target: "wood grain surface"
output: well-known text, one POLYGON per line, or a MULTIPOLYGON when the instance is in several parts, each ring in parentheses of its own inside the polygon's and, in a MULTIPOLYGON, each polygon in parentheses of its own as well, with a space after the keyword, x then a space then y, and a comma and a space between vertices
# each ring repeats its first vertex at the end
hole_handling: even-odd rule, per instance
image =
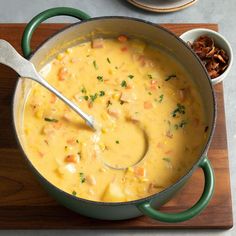
MULTIPOLYGON (((14 131, 12 125, 12 99, 17 78, 16 72, 0 64, 0 229, 74 229, 91 228, 133 229, 188 228, 222 228, 226 229, 232 227, 232 209, 227 146, 225 120, 223 89, 223 84, 214 85, 218 104, 218 114, 216 131, 209 152, 209 158, 215 170, 216 184, 214 195, 208 207, 198 216, 186 222, 175 224, 169 224, 156 221, 146 217, 140 217, 135 219, 122 221, 101 221, 88 218, 79 215, 61 206, 53 200, 36 180, 31 172, 17 146, 14 131)), ((162 207, 162 210, 166 212, 174 212, 181 211, 190 207, 197 201, 202 192, 204 180, 202 171, 199 169, 194 174, 183 190, 180 191, 172 200, 162 207)), ((0 38, 7 40, 20 52, 20 41, 25 24, 0 24, 0 38)), ((60 29, 66 26, 66 24, 42 24, 34 34, 31 47, 35 48, 47 38, 60 29)), ((178 35, 192 28, 204 27, 218 31, 217 24, 165 24, 162 25, 178 35)))

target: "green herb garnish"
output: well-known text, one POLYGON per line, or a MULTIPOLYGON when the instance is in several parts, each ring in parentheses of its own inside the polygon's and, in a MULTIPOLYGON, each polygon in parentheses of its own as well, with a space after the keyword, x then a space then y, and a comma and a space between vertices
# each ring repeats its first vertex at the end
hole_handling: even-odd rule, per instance
POLYGON ((123 87, 127 87, 127 83, 124 79, 121 83, 122 88, 123 87))
POLYGON ((81 92, 83 93, 87 93, 87 91, 85 87, 82 87, 81 92))
POLYGON ((120 101, 120 105, 123 105, 124 103, 124 101, 120 101))
POLYGON ((98 95, 97 93, 94 94, 89 96, 92 103, 93 102, 96 100, 96 99, 98 95))
POLYGON ((99 96, 104 96, 105 94, 105 92, 104 91, 100 91, 99 96))
POLYGON ((58 122, 58 120, 57 119, 45 117, 44 120, 48 122, 58 122))
POLYGON ((84 96, 84 98, 87 102, 89 98, 86 94, 86 96, 84 96))
POLYGON ((80 177, 80 182, 83 183, 84 183, 86 179, 85 180, 84 173, 81 172, 79 173, 80 177))
POLYGON ((160 104, 163 100, 164 96, 162 93, 159 97, 158 103, 159 102, 160 104))
POLYGON ((79 141, 80 140, 76 139, 76 143, 79 143, 79 141))
POLYGON ((129 80, 130 79, 133 79, 135 77, 132 75, 128 75, 129 80))
POLYGON ((177 106, 177 107, 172 113, 172 117, 176 117, 177 113, 181 114, 185 114, 185 106, 182 105, 178 103, 177 106))
POLYGON ((109 58, 107 58, 107 61, 110 65, 111 63, 111 62, 109 58))
POLYGON ((72 195, 76 196, 77 194, 77 192, 76 191, 72 191, 72 195))
POLYGON ((165 157, 161 159, 169 163, 171 162, 170 158, 166 157, 165 157))
POLYGON ((152 93, 150 92, 147 93, 150 95, 152 95, 152 93))
POLYGON ((153 79, 153 76, 150 74, 147 75, 149 79, 153 79))
POLYGON ((168 76, 165 80, 165 81, 169 81, 169 80, 177 78, 177 76, 173 74, 173 75, 168 76))
POLYGON ((114 141, 117 143, 115 144, 119 144, 120 143, 119 140, 114 141))
POLYGON ((97 76, 97 79, 102 82, 103 82, 103 76, 97 76))
POLYGON ((98 67, 96 61, 94 59, 93 64, 94 67, 97 71, 98 67))

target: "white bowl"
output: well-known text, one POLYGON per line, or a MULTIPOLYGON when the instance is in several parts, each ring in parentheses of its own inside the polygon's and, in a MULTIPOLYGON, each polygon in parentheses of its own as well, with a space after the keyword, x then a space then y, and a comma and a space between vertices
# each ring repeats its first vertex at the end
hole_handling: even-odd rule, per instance
POLYGON ((213 39, 215 43, 216 46, 224 50, 227 54, 229 58, 229 64, 225 71, 219 76, 213 79, 211 79, 213 85, 218 83, 222 81, 226 77, 230 70, 232 66, 233 62, 233 53, 232 48, 226 38, 219 33, 209 29, 203 28, 196 28, 198 29, 193 29, 186 32, 181 35, 180 37, 183 41, 193 43, 194 39, 195 40, 202 35, 205 35, 213 39))

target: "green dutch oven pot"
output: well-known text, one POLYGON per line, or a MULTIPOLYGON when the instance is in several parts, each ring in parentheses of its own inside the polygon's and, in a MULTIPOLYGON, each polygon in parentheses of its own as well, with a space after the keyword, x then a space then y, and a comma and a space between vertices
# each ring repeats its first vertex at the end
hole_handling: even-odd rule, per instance
POLYGON ((24 103, 31 86, 32 82, 28 80, 18 80, 14 95, 13 108, 13 116, 15 129, 19 144, 33 172, 42 184, 55 199, 66 207, 82 215, 99 219, 114 220, 128 219, 140 216, 144 214, 156 220, 166 222, 179 222, 188 220, 197 215, 207 206, 214 192, 214 176, 212 167, 206 155, 213 133, 215 127, 216 111, 216 106, 214 94, 210 79, 202 63, 189 47, 180 39, 170 32, 163 28, 153 23, 138 19, 127 17, 115 17, 117 16, 91 18, 85 13, 77 9, 63 7, 46 10, 34 17, 29 23, 25 29, 22 40, 22 48, 24 56, 29 59, 35 65, 38 70, 49 60, 56 56, 59 52, 69 47, 91 39, 91 31, 95 37, 116 37, 121 34, 142 38, 151 43, 160 45, 167 50, 188 69, 196 83, 203 100, 209 125, 207 140, 197 161, 188 172, 177 182, 163 191, 148 197, 133 201, 116 203, 98 202, 88 200, 73 196, 56 187, 40 174, 27 157, 24 151, 24 142, 22 133, 22 118, 24 103), (174 213, 165 213, 158 210, 161 206, 169 200, 181 189, 197 168, 201 168, 204 174, 205 180, 204 190, 200 198, 194 206, 182 212, 174 213), (80 22, 73 24, 59 32, 46 41, 36 50, 32 52, 30 45, 31 38, 33 33, 40 23, 51 17, 65 15, 74 17, 80 20, 80 22))

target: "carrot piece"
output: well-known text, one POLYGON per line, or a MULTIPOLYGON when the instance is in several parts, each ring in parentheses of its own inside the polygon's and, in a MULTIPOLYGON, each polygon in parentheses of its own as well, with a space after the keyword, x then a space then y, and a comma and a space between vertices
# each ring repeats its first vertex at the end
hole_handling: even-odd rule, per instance
POLYGON ((76 163, 77 161, 76 155, 67 155, 64 160, 65 162, 70 163, 76 163))
POLYGON ((144 167, 136 167, 134 170, 135 175, 139 177, 144 177, 146 173, 146 171, 144 167))
POLYGON ((58 72, 58 80, 60 81, 64 81, 65 80, 67 75, 68 75, 68 69, 65 67, 61 67, 58 72))
POLYGON ((149 109, 153 108, 153 106, 151 102, 149 101, 145 101, 144 104, 144 109, 149 109))
POLYGON ((55 94, 51 93, 50 103, 54 104, 56 102, 57 98, 55 94))
POLYGON ((119 35, 121 36, 117 36, 119 37, 117 38, 119 42, 123 43, 127 41, 128 39, 128 37, 124 35, 119 35))
POLYGON ((121 47, 121 51, 125 52, 126 51, 129 49, 125 46, 123 47, 121 47))

